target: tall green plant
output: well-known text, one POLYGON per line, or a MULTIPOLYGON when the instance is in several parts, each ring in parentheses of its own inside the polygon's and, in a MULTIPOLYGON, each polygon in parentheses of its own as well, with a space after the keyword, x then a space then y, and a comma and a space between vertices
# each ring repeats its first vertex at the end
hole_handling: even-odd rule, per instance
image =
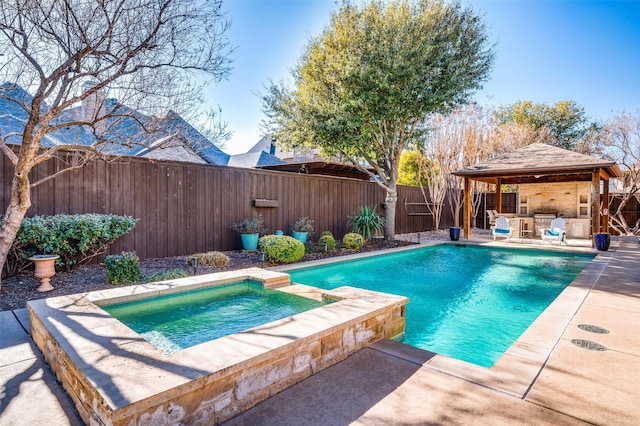
POLYGON ((358 210, 358 214, 353 216, 349 216, 347 224, 353 232, 360 234, 367 240, 371 238, 371 236, 381 232, 385 227, 385 218, 378 214, 375 206, 361 206, 358 210))

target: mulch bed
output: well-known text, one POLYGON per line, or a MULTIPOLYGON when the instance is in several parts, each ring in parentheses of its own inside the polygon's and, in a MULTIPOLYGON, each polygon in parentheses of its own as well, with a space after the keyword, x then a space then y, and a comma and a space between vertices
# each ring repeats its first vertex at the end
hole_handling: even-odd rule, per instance
MULTIPOLYGON (((32 270, 19 275, 3 279, 0 291, 0 311, 12 310, 26 307, 26 301, 111 288, 114 286, 107 283, 105 277, 106 273, 102 264, 89 264, 69 272, 58 272, 51 280, 54 290, 44 293, 36 291, 41 281, 34 277, 32 270)), ((199 266, 195 272, 193 267, 186 266, 187 256, 140 260, 143 277, 162 270, 181 268, 191 274, 202 274, 253 267, 268 267, 273 265, 261 264, 258 252, 231 251, 225 253, 230 259, 229 265, 223 268, 207 267, 199 266)), ((380 239, 371 239, 360 252, 367 252, 409 245, 414 243, 403 241, 388 241, 380 239)), ((307 261, 346 255, 355 253, 338 246, 334 252, 325 252, 319 251, 305 254, 302 261, 307 261)))

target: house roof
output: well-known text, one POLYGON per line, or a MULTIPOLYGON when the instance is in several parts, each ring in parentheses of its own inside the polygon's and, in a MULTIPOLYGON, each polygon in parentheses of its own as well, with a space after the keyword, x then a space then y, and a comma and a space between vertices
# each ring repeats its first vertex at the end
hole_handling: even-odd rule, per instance
POLYGON ((231 155, 225 153, 212 143, 179 115, 173 111, 168 111, 165 115, 159 118, 159 122, 156 127, 162 130, 159 132, 167 136, 174 134, 178 134, 187 142, 190 147, 210 164, 223 165, 227 165, 231 155))
POLYGON ((621 177, 621 172, 615 162, 601 159, 541 143, 536 143, 512 152, 457 171, 452 174, 490 183, 497 183, 499 178, 503 184, 560 182, 591 181, 594 169, 599 169, 609 177, 621 177))
MULTIPOLYGON (((121 117, 106 119, 103 127, 108 129, 107 138, 110 143, 102 145, 100 149, 111 154, 127 156, 145 156, 168 138, 174 137, 181 143, 211 164, 226 165, 230 156, 222 151, 175 112, 171 111, 160 117, 148 116, 118 103, 116 99, 109 98, 104 101, 107 110, 116 110, 121 117), (154 130, 150 133, 142 126, 154 130)), ((9 83, 5 83, 0 86, 0 129, 2 135, 15 134, 7 138, 7 143, 18 144, 22 143, 20 135, 23 131, 28 115, 12 98, 28 104, 32 98, 30 94, 20 87, 9 83)), ((43 140, 42 145, 48 147, 57 145, 72 144, 90 146, 96 143, 96 136, 86 126, 72 126, 47 134, 43 140)), ((75 120, 83 111, 83 105, 66 109, 59 118, 62 123, 75 120)))
POLYGON ((266 137, 262 137, 258 142, 247 151, 247 153, 263 151, 272 155, 279 156, 279 154, 282 154, 282 151, 277 148, 275 141, 271 139, 266 137))
POLYGON ((259 151, 257 152, 250 152, 243 154, 239 154, 231 156, 227 164, 228 166, 249 168, 265 166, 284 164, 284 162, 275 156, 263 151, 259 151))

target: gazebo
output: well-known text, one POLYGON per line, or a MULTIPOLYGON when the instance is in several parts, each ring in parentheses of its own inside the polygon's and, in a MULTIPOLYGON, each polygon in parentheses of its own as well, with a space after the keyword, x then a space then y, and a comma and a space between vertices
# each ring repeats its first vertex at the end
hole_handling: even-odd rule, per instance
MULTIPOLYGON (((517 206, 516 214, 523 216, 532 216, 531 205, 540 211, 553 212, 569 217, 575 217, 577 221, 582 220, 590 223, 590 233, 608 232, 609 186, 610 178, 621 177, 621 172, 616 163, 541 143, 535 143, 515 151, 457 171, 452 174, 464 178, 464 188, 470 188, 470 180, 476 180, 496 185, 496 211, 502 213, 501 186, 505 184, 520 185, 530 184, 535 190, 529 193, 523 202, 517 206), (570 203, 575 199, 575 205, 570 203)), ((471 220, 471 204, 470 191, 464 190, 464 237, 469 239, 471 220)))

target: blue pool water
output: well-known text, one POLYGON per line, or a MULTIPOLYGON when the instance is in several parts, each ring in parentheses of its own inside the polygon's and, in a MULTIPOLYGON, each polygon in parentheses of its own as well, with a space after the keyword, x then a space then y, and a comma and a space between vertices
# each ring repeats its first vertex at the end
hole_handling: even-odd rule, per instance
POLYGON ((241 331, 321 306, 322 302, 266 288, 254 281, 247 280, 241 282, 118 304, 102 306, 105 311, 128 326, 155 346, 168 353, 187 348, 211 340, 241 331))
POLYGON ((305 269, 289 270, 292 281, 331 290, 346 285, 400 295, 408 297, 406 330, 403 343, 487 367, 492 365, 580 272, 593 259, 594 255, 553 252, 534 250, 507 249, 445 244, 425 248, 305 269))

